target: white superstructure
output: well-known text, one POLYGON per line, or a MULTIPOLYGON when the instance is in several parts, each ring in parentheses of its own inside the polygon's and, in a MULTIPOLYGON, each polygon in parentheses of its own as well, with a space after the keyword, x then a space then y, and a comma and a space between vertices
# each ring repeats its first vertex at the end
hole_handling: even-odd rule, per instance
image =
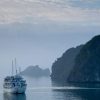
POLYGON ((18 75, 14 75, 16 76, 7 76, 4 80, 3 89, 4 87, 4 92, 15 93, 25 93, 26 87, 27 85, 25 80, 20 76, 18 75))

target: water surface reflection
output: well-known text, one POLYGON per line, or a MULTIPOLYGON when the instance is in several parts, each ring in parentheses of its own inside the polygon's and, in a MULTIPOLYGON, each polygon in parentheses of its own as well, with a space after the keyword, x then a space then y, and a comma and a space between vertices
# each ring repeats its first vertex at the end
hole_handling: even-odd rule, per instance
POLYGON ((78 85, 72 84, 73 85, 65 84, 60 84, 51 82, 50 78, 32 79, 34 78, 25 78, 27 79, 28 87, 27 85, 26 95, 24 94, 3 94, 2 96, 2 91, 0 95, 0 100, 100 100, 100 84, 76 84, 78 85))
POLYGON ((66 84, 68 85, 63 84, 53 83, 52 82, 52 86, 56 87, 54 86, 62 87, 60 86, 64 87, 60 89, 54 89, 52 90, 53 94, 54 100, 62 100, 60 99, 65 100, 100 100, 100 84, 77 84, 73 85, 75 84, 70 85, 66 84))
POLYGON ((5 93, 3 95, 3 100, 26 100, 26 94, 13 94, 7 93, 9 94, 5 93))

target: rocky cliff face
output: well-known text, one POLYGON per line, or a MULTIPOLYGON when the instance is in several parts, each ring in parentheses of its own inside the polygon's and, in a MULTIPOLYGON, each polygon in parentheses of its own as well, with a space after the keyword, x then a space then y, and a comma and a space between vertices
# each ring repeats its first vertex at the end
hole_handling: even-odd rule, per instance
POLYGON ((68 81, 71 82, 100 82, 100 35, 95 37, 94 38, 85 44, 80 51, 80 52, 75 59, 75 64, 68 78, 68 81))
POLYGON ((82 45, 75 48, 72 48, 66 51, 62 56, 63 57, 58 58, 53 64, 52 66, 52 70, 51 79, 55 81, 60 81, 65 82, 67 79, 70 73, 73 68, 75 62, 75 58, 80 51, 80 49, 84 46, 82 45))
POLYGON ((25 70, 20 73, 21 75, 33 77, 41 77, 46 76, 44 77, 50 76, 50 71, 47 67, 47 69, 42 69, 38 66, 29 66, 29 67, 25 69, 25 70))

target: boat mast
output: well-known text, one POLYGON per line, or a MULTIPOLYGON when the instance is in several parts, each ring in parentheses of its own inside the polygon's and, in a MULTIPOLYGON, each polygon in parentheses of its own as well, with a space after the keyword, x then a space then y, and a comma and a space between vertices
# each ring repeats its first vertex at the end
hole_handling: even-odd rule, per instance
POLYGON ((13 59, 12 61, 12 77, 13 75, 13 59))
POLYGON ((21 73, 21 68, 19 66, 19 73, 21 73))
POLYGON ((15 66, 16 74, 17 76, 17 72, 16 61, 16 57, 15 60, 15 66))

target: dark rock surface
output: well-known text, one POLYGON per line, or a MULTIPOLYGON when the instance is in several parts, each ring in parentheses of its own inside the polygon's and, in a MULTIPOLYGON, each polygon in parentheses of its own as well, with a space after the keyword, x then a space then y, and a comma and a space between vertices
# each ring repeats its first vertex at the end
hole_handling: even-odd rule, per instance
POLYGON ((75 58, 80 51, 80 49, 84 46, 82 45, 80 46, 79 46, 75 48, 71 48, 65 52, 62 56, 63 57, 58 58, 53 64, 52 66, 52 70, 51 79, 55 81, 61 81, 65 82, 67 79, 70 73, 73 68, 75 61, 74 63, 75 59, 75 58))
POLYGON ((95 37, 85 44, 78 55, 75 60, 75 64, 72 71, 71 72, 68 78, 68 81, 71 82, 100 82, 100 35, 99 35, 95 37))

